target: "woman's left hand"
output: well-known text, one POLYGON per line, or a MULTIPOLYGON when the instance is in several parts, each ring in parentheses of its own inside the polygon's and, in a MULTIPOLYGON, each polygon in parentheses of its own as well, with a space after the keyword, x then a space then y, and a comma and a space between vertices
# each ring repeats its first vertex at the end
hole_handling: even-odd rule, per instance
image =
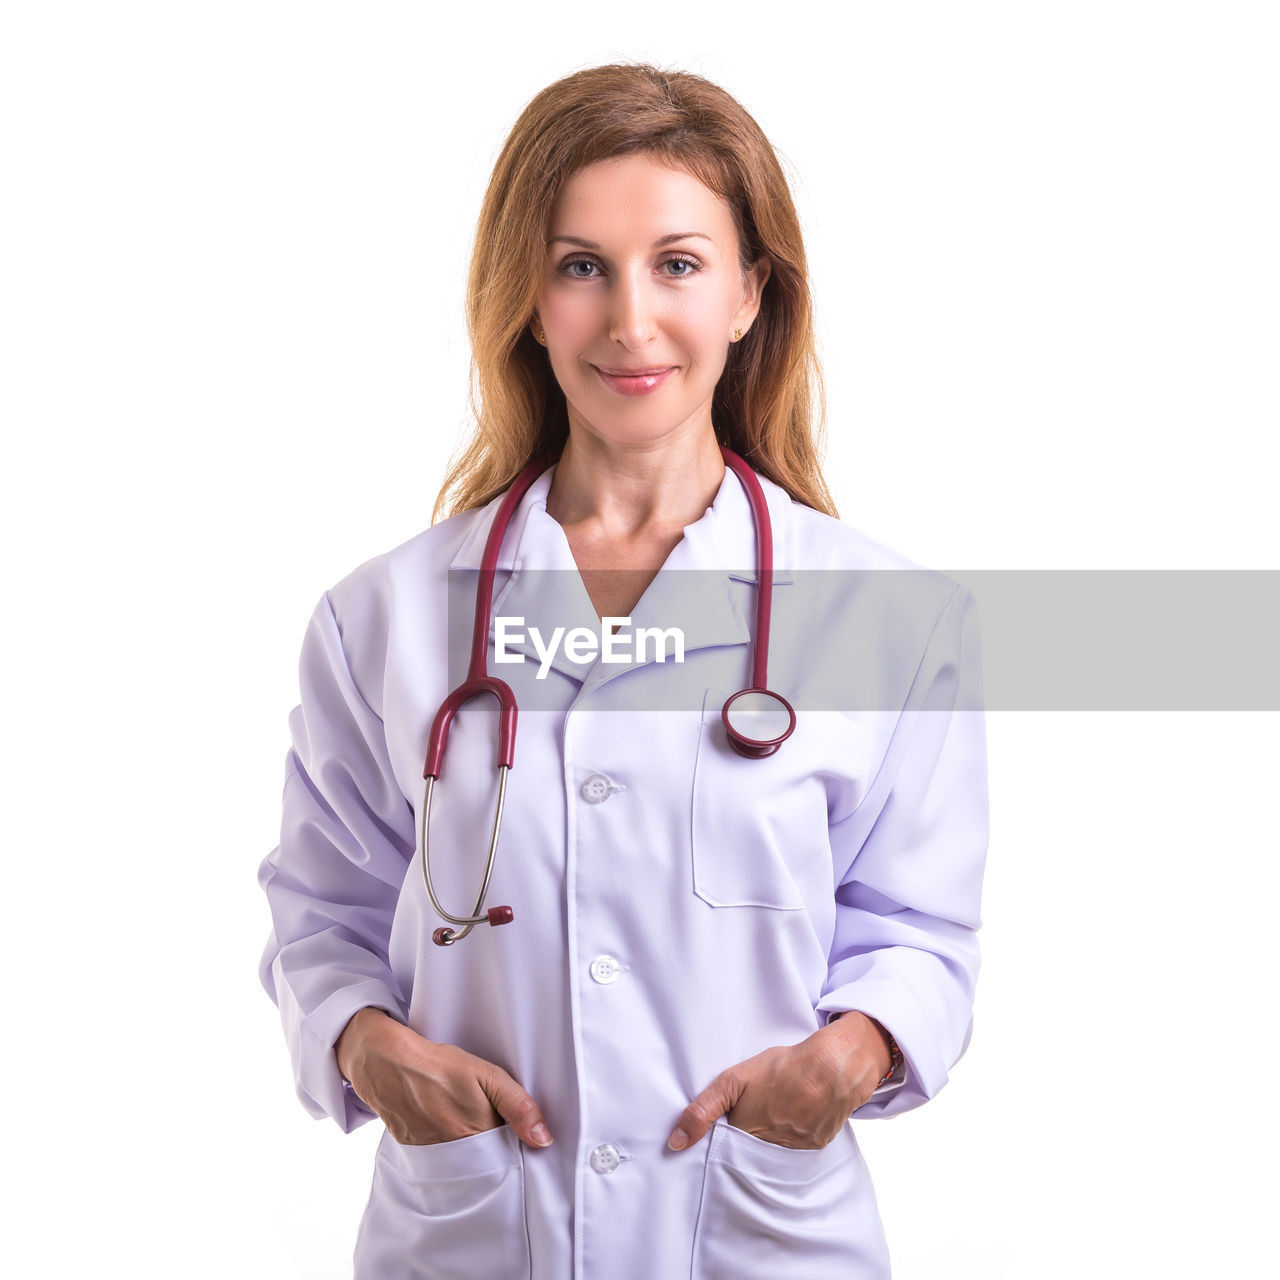
POLYGON ((675 1151, 696 1144, 721 1115, 727 1115, 730 1124, 775 1145, 818 1150, 832 1141, 856 1109, 868 1100, 891 1062, 887 1036, 876 1022, 859 1012, 849 1012, 795 1046, 770 1048, 724 1071, 685 1108, 667 1145, 675 1151))

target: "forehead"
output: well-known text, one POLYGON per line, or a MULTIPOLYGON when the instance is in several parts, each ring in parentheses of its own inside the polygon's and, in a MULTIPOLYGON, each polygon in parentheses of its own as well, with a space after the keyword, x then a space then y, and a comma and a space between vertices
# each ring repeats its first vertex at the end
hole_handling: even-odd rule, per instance
POLYGON ((621 240, 635 235, 650 241, 671 232, 700 232, 717 240, 729 241, 735 234, 732 213, 727 203, 689 172, 675 168, 642 154, 599 161, 574 173, 562 188, 552 209, 550 235, 569 234, 603 243, 603 236, 621 240))

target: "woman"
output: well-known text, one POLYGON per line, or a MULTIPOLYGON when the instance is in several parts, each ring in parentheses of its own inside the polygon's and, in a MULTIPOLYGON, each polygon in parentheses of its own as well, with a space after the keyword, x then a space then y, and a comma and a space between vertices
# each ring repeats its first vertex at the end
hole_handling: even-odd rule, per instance
POLYGON ((729 95, 699 77, 627 65, 590 68, 550 86, 528 105, 499 156, 481 214, 468 287, 479 427, 440 495, 453 494, 451 516, 351 573, 321 597, 304 640, 280 842, 260 870, 275 922, 260 977, 281 1011, 303 1105, 349 1131, 377 1116, 386 1123, 355 1251, 356 1277, 773 1277, 780 1262, 802 1263, 808 1280, 890 1274, 873 1190, 848 1120, 903 1112, 936 1094, 969 1041, 987 824, 976 618, 968 592, 922 570, 837 521, 816 458, 809 387, 818 385, 803 244, 787 185, 761 129, 729 95), (444 911, 465 915, 483 878, 495 800, 496 708, 488 696, 463 702, 453 719, 424 838, 423 756, 436 709, 459 682, 473 602, 487 575, 495 590, 487 667, 516 690, 519 731, 485 909, 510 903, 515 919, 441 933, 444 911), (767 644, 768 683, 794 706, 794 732, 771 754, 751 759, 732 750, 721 711, 767 644), (609 663, 609 637, 636 641, 643 624, 665 632, 671 650, 609 663), (532 458, 544 467, 496 528, 494 571, 480 568, 505 493, 532 458), (772 617, 762 632, 756 608, 769 586, 760 526, 773 535, 772 617), (556 645, 577 627, 600 646, 556 645))

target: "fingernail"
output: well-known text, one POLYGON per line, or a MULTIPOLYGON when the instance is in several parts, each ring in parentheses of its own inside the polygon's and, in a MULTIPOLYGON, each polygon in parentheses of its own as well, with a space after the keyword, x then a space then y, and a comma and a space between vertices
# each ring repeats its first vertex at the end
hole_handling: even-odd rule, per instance
POLYGON ((544 1147, 551 1144, 553 1140, 545 1123, 538 1123, 531 1131, 531 1136, 535 1144, 541 1147, 544 1147))
POLYGON ((678 1151, 685 1148, 689 1143, 689 1136, 682 1128, 677 1127, 668 1139, 668 1145, 670 1149, 678 1151))

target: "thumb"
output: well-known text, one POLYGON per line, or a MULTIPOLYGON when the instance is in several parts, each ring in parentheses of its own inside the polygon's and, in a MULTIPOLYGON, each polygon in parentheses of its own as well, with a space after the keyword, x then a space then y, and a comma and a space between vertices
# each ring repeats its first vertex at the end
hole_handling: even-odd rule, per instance
POLYGON ((534 1147, 544 1147, 551 1144, 553 1140, 537 1103, 506 1071, 490 1063, 491 1073, 481 1081, 482 1087, 493 1106, 523 1142, 534 1147))
POLYGON ((698 1142, 721 1115, 727 1114, 736 1104, 745 1086, 730 1072, 723 1072, 685 1108, 668 1140, 668 1147, 673 1150, 681 1150, 698 1142))

